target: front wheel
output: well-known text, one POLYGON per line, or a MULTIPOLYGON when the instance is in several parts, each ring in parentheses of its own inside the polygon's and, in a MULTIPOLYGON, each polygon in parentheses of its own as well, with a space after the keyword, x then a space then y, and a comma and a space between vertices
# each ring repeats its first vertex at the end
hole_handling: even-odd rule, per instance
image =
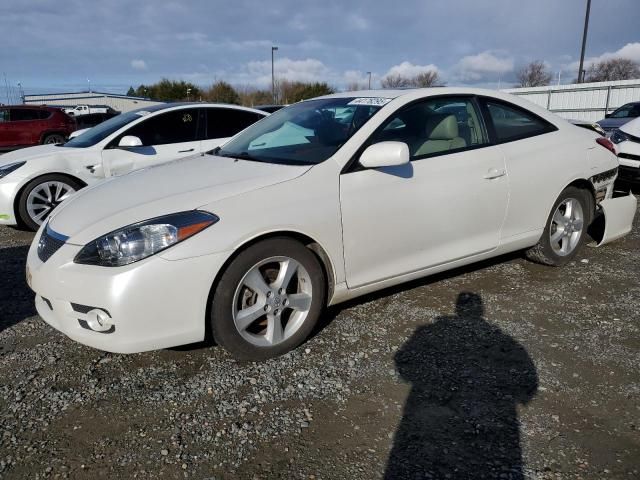
POLYGON ((249 247, 234 259, 223 274, 215 290, 210 318, 214 340, 237 358, 247 360, 261 360, 283 354, 295 348, 307 338, 317 322, 325 303, 325 281, 322 267, 314 253, 296 240, 282 237, 265 240, 249 247))
POLYGON ((22 191, 18 201, 18 220, 27 228, 34 231, 38 229, 55 208, 63 201, 82 187, 79 182, 66 176, 58 174, 48 174, 37 178, 28 183, 22 191))
POLYGON ((526 252, 527 257, 532 261, 552 266, 561 266, 567 263, 575 257, 585 242, 587 230, 593 218, 594 211, 593 198, 589 191, 573 187, 567 187, 561 194, 554 204, 549 216, 542 236, 537 244, 526 252))

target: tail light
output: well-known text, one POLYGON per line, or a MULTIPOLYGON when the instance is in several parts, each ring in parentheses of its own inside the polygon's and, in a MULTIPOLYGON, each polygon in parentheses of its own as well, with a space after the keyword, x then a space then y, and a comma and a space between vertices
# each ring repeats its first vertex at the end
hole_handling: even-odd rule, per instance
POLYGON ((611 152, 615 155, 616 155, 616 151, 613 143, 609 139, 604 137, 596 138, 596 142, 611 152))

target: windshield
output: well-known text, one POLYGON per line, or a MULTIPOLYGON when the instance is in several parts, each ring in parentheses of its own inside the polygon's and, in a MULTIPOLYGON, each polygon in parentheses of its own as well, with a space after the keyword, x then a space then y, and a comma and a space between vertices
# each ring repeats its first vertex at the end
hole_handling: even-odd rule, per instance
POLYGON ((217 155, 271 163, 298 164, 318 164, 330 157, 390 99, 383 98, 333 98, 305 101, 285 108, 276 112, 246 129, 222 148, 213 152, 217 155))
POLYGON ((137 110, 120 114, 95 126, 78 136, 63 144, 64 147, 81 148, 91 147, 104 139, 124 126, 140 118, 149 112, 137 110))

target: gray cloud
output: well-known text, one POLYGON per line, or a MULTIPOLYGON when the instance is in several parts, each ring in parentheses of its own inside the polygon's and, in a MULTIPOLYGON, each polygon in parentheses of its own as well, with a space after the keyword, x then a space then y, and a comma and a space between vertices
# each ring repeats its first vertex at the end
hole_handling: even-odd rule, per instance
MULTIPOLYGON (((436 67, 448 83, 487 84, 510 80, 516 67, 534 59, 545 60, 553 70, 572 67, 579 54, 585 0, 540 0, 533 2, 510 0, 410 0, 387 2, 326 0, 322 2, 237 0, 232 3, 220 0, 197 0, 174 2, 107 0, 98 2, 43 0, 23 0, 19 5, 14 2, 0 3, 0 31, 4 32, 0 66, 13 83, 21 81, 25 88, 84 88, 88 76, 94 88, 125 89, 129 86, 156 81, 163 76, 188 79, 204 84, 220 79, 243 84, 269 85, 270 79, 270 45, 278 45, 276 71, 293 79, 326 80, 338 87, 367 78, 366 72, 371 70, 375 82, 393 68, 403 65, 436 67)), ((640 11, 637 0, 611 0, 593 3, 587 57, 596 58, 638 41, 636 20, 640 11)))

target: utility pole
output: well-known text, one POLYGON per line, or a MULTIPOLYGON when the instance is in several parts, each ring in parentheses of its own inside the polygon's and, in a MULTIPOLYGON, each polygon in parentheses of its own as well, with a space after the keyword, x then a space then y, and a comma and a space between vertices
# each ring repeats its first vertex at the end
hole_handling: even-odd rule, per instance
POLYGON ((578 77, 578 83, 583 83, 584 79, 584 73, 585 73, 583 68, 584 64, 584 60, 587 36, 590 13, 591 0, 587 0, 587 4, 582 42, 581 54, 579 66, 578 77))
POLYGON ((366 72, 368 76, 368 88, 370 91, 371 87, 371 78, 372 72, 370 71, 368 72, 366 72))
POLYGON ((274 52, 278 50, 278 46, 272 46, 271 49, 271 55, 272 85, 272 94, 273 102, 275 105, 276 101, 276 91, 275 86, 274 65, 274 52))

